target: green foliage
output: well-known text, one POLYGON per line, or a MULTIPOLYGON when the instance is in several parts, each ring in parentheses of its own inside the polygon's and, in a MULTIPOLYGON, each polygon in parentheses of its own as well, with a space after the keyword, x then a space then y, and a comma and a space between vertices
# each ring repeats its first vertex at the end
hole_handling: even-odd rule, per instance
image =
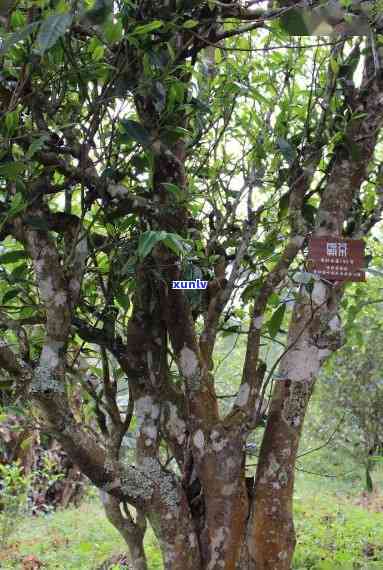
POLYGON ((30 478, 23 476, 22 469, 17 463, 0 465, 0 548, 4 549, 7 545, 11 537, 20 523, 27 509, 27 500, 30 483, 30 478))
POLYGON ((352 492, 352 487, 344 488, 343 492, 339 492, 339 485, 337 495, 325 490, 324 480, 311 481, 300 478, 297 484, 298 489, 295 496, 295 505, 296 527, 298 542, 292 570, 379 570, 383 563, 383 551, 382 547, 383 531, 383 523, 380 512, 371 512, 355 505, 356 499, 352 492))
MULTIPOLYGON (((33 524, 26 518, 15 536, 18 542, 17 550, 10 550, 5 560, 3 555, 1 562, 1 570, 9 570, 20 567, 21 561, 26 556, 34 555, 49 568, 56 568, 60 570, 91 570, 100 566, 103 561, 118 552, 126 552, 126 545, 117 531, 107 520, 99 501, 96 499, 91 502, 83 503, 79 509, 71 508, 53 513, 48 516, 38 516, 33 519, 33 524)), ((163 570, 161 554, 153 533, 149 529, 146 539, 146 548, 148 555, 150 570, 163 570)))
POLYGON ((269 330, 270 337, 274 339, 278 333, 281 327, 285 313, 286 309, 286 305, 282 304, 274 311, 270 319, 267 324, 268 332, 269 330))
MULTIPOLYGON (((295 511, 298 542, 292 570, 379 570, 383 562, 383 525, 381 513, 370 512, 356 505, 356 498, 353 487, 337 484, 324 491, 323 480, 316 480, 307 476, 298 476, 295 497, 295 511)), ((6 558, 2 557, 2 569, 7 570, 19 567, 23 557, 34 555, 49 567, 65 570, 90 570, 98 566, 107 558, 118 552, 123 552, 127 549, 121 537, 106 519, 99 503, 95 500, 85 503, 78 509, 69 509, 51 514, 49 517, 39 515, 30 525, 30 519, 24 519, 15 536, 18 545, 16 550, 10 550, 6 558)), ((163 566, 159 548, 150 529, 145 540, 150 570, 162 570, 163 566)))
POLYGON ((283 28, 285 30, 291 35, 296 36, 301 36, 310 35, 303 15, 302 14, 302 10, 296 9, 291 9, 281 16, 280 20, 283 28))
MULTIPOLYGON (((88 2, 21 2, 2 30, 0 89, 0 228, 5 231, 14 218, 38 239, 41 231, 55 250, 65 283, 76 260, 67 230, 75 220, 83 225, 89 247, 78 303, 69 309, 73 320, 68 344, 68 369, 81 375, 80 409, 74 409, 74 417, 93 433, 96 425, 96 409, 111 413, 101 398, 120 388, 117 372, 108 391, 103 383, 108 374, 93 341, 101 338, 111 360, 124 353, 130 316, 135 313, 144 330, 157 328, 153 315, 159 302, 158 283, 163 278, 154 253, 167 250, 184 278, 214 280, 219 272, 228 274, 238 253, 242 251, 234 291, 218 322, 219 340, 214 360, 221 410, 229 411, 240 381, 251 311, 261 289, 281 255, 293 230, 290 216, 302 214, 305 236, 314 229, 324 185, 340 147, 350 164, 361 159, 360 149, 345 134, 349 117, 348 92, 331 80, 338 75, 356 39, 341 43, 335 60, 333 46, 321 41, 313 48, 311 38, 299 38, 299 49, 293 49, 288 35, 307 35, 306 18, 293 9, 263 29, 231 37, 236 24, 213 19, 225 2, 194 3, 114 2, 107 0, 88 2), (289 211, 296 174, 307 177, 302 211, 289 211), (217 33, 227 33, 227 40, 209 54, 198 47, 209 45, 217 33), (243 240, 257 210, 256 223, 247 243, 243 240), (95 375, 84 382, 83 363, 95 375)), ((25 263, 19 234, 6 239, 0 259, 0 297, 6 316, 26 322, 26 333, 31 346, 31 361, 36 364, 41 353, 47 311, 37 284, 39 262, 25 263)), ((304 254, 306 242, 282 280, 269 292, 261 332, 261 354, 270 372, 286 341, 283 325, 290 315, 289 303, 297 301, 301 285, 311 292, 312 276, 305 271, 304 254)), ((59 561, 49 542, 40 543, 34 552, 50 564, 61 564, 65 569, 85 567, 107 556, 116 537, 84 517, 90 529, 78 528, 74 537, 67 518, 61 516, 73 548, 64 547, 59 561)), ((373 163, 366 187, 361 190, 361 220, 377 206, 375 183, 379 181, 378 166, 373 163)), ((186 291, 197 333, 207 312, 208 291, 186 291)), ((349 311, 350 328, 359 309, 360 295, 356 293, 349 311)), ((4 330, 4 337, 13 347, 19 339, 12 330, 4 330)), ((360 331, 353 334, 356 346, 361 347, 360 331)), ((67 392, 75 391, 68 373, 67 392)), ((153 555, 151 568, 160 567, 153 555)), ((365 53, 355 63, 363 65, 365 53)), ((262 429, 253 436, 259 442, 262 429)), ((47 464, 47 481, 52 470, 47 464)))
POLYGON ((145 35, 156 30, 157 30, 162 27, 164 23, 160 20, 153 20, 153 21, 147 24, 142 25, 138 26, 135 27, 134 30, 131 35, 145 35))
POLYGON ((125 143, 129 142, 133 140, 139 143, 144 147, 148 145, 150 140, 149 134, 143 126, 136 121, 126 119, 121 121, 121 127, 122 133, 120 137, 121 142, 125 143))
POLYGON ((186 250, 185 245, 180 236, 169 232, 161 231, 152 231, 150 230, 143 233, 140 237, 137 250, 138 256, 143 259, 150 254, 153 248, 158 242, 162 242, 166 247, 178 255, 182 255, 186 250))
POLYGON ((32 33, 38 26, 38 22, 32 22, 26 26, 22 29, 10 34, 5 35, 4 40, 0 47, 0 55, 4 54, 17 44, 22 41, 29 37, 32 33))
POLYGON ((46 51, 54 46, 61 36, 63 36, 71 24, 73 17, 71 13, 62 13, 58 14, 54 14, 45 19, 42 23, 37 36, 36 43, 37 49, 40 54, 44 54, 46 51))

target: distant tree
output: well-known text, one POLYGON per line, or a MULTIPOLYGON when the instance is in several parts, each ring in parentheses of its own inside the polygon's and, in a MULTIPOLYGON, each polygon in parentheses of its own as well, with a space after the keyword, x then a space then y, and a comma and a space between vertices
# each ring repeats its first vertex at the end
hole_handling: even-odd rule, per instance
POLYGON ((338 312, 346 285, 319 280, 304 270, 309 235, 364 237, 381 217, 381 174, 377 152, 383 117, 383 84, 376 37, 292 38, 288 24, 278 17, 287 10, 263 11, 232 1, 133 1, 82 3, 19 0, 2 18, 0 94, 0 141, 1 323, 0 364, 20 401, 35 403, 43 429, 57 439, 71 458, 101 491, 107 516, 126 540, 135 570, 148 568, 143 542, 147 520, 158 537, 167 570, 289 570, 295 545, 292 505, 295 461, 307 405, 322 363, 342 344, 342 328, 338 312), (246 335, 245 359, 234 402, 227 414, 220 409, 215 386, 213 349, 224 331, 246 335), (269 409, 255 478, 246 486, 246 441, 264 418, 266 404, 269 409), (268 369, 260 356, 261 344, 274 342, 281 328, 288 331, 279 362, 268 369), (172 280, 201 279, 209 282, 206 291, 172 289, 172 280))
POLYGON ((322 405, 325 412, 325 416, 331 424, 339 423, 340 428, 335 439, 352 454, 356 462, 364 466, 366 490, 372 493, 373 489, 372 471, 382 459, 383 449, 383 353, 381 349, 383 337, 380 315, 382 307, 382 303, 375 305, 376 317, 365 314, 353 322, 347 344, 331 359, 322 376, 323 380, 322 405), (331 408, 331 414, 327 413, 331 408))

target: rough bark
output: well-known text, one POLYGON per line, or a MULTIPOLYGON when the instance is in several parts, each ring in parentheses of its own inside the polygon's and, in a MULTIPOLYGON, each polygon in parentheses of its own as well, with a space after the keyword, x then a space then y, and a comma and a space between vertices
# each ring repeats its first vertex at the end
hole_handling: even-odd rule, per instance
POLYGON ((106 493, 101 492, 101 497, 107 518, 119 532, 128 545, 130 556, 130 563, 133 570, 148 570, 148 566, 143 543, 146 527, 145 517, 140 513, 137 514, 137 524, 135 524, 127 506, 122 514, 120 502, 106 493))
MULTIPOLYGON (((315 316, 323 307, 323 300, 319 297, 320 304, 315 306, 308 297, 306 306, 299 302, 295 308, 289 333, 288 349, 281 362, 279 375, 274 387, 272 401, 260 453, 255 483, 255 491, 248 529, 247 541, 249 560, 249 570, 290 570, 295 546, 295 536, 292 511, 295 463, 306 410, 316 378, 322 363, 337 346, 340 323, 335 316, 332 324, 331 349, 327 346, 317 346, 311 342, 314 335, 320 333, 320 327, 323 323, 323 312, 320 319, 315 316)), ((317 283, 316 287, 326 292, 323 283, 317 283)))
MULTIPOLYGON (((158 242, 146 259, 139 261, 136 272, 136 292, 123 339, 115 334, 113 314, 102 313, 102 327, 87 324, 74 312, 79 300, 89 245, 76 216, 49 216, 48 229, 32 229, 22 213, 4 227, 23 244, 32 261, 42 305, 46 332, 42 350, 35 367, 25 358, 17 358, 7 345, 0 344, 0 366, 27 384, 44 417, 45 429, 54 435, 83 472, 101 491, 107 516, 128 543, 135 570, 146 570, 147 564, 143 550, 144 520, 149 520, 160 543, 166 570, 234 570, 240 566, 241 570, 289 570, 295 542, 292 509, 295 460, 308 401, 321 364, 340 344, 340 324, 337 314, 341 289, 316 282, 312 296, 302 293, 303 300, 296 303, 288 337, 288 348, 280 363, 280 379, 276 381, 253 489, 247 491, 245 474, 245 441, 259 420, 265 382, 265 367, 259 357, 262 324, 270 295, 285 281, 289 268, 305 242, 307 229, 302 212, 310 185, 307 164, 315 170, 317 164, 304 155, 291 166, 289 197, 291 235, 276 265, 268 273, 254 302, 242 384, 232 410, 225 418, 220 418, 212 371, 212 355, 222 314, 258 219, 252 210, 251 189, 243 239, 237 244, 232 274, 226 282, 224 259, 221 267, 214 266, 215 278, 209 286, 205 309, 200 314, 204 322, 201 336, 197 334, 196 319, 184 291, 173 291, 168 284, 182 275, 179 256, 158 242), (101 346, 103 373, 103 400, 97 401, 100 434, 81 424, 71 409, 66 393, 67 347, 74 327, 84 340, 101 346), (109 374, 108 354, 112 353, 128 378, 131 398, 129 412, 123 417, 117 405, 117 386, 109 374), (137 421, 137 443, 134 461, 125 463, 119 452, 133 413, 133 402, 137 421), (165 466, 161 456, 161 442, 174 454, 180 475, 165 466), (169 346, 183 384, 181 390, 170 382, 169 346), (55 229, 65 238, 65 260, 48 230, 55 229), (124 504, 134 505, 138 514, 134 521, 124 504)), ((141 62, 142 52, 125 44, 120 48, 131 64, 134 99, 141 123, 149 134, 147 143, 151 154, 150 177, 146 197, 124 199, 110 216, 133 212, 139 216, 138 231, 166 231, 190 238, 185 143, 181 140, 164 144, 161 127, 187 127, 184 111, 175 112, 173 125, 153 95, 141 62), (176 186, 183 199, 175 201, 165 184, 176 186)), ((350 89, 343 112, 349 121, 343 141, 337 145, 317 221, 317 234, 341 235, 348 210, 366 175, 381 123, 382 98, 380 81, 367 79, 358 94, 350 89), (350 155, 350 144, 360 152, 357 161, 350 155), (349 109, 359 118, 350 118, 349 109)), ((34 158, 45 169, 54 168, 69 182, 85 186, 88 207, 109 189, 89 155, 89 140, 81 144, 63 130, 72 159, 58 157, 55 152, 36 151, 34 158)), ((181 64, 198 53, 197 39, 189 52, 193 33, 184 29, 171 38, 176 56, 174 75, 183 85, 186 103, 189 78, 181 64)), ((218 40, 217 15, 253 19, 255 15, 231 2, 203 7, 202 21, 208 20, 208 44, 218 40)), ((106 308, 114 304, 112 259, 108 284, 99 278, 106 308)), ((97 109, 91 119, 94 135, 100 126, 101 107, 111 94, 107 88, 96 100, 97 109)), ((152 3, 144 1, 136 15, 138 21, 157 16, 152 3)), ((25 215, 42 218, 47 212, 38 196, 25 215)), ((169 17, 169 2, 160 5, 161 17, 169 17)))
MULTIPOLYGON (((341 323, 338 315, 339 303, 343 290, 341 284, 330 287, 322 282, 316 282, 311 297, 302 302, 296 303, 289 330, 288 347, 280 365, 280 373, 274 387, 270 411, 258 463, 254 495, 246 542, 250 570, 290 570, 295 544, 292 508, 295 460, 305 415, 314 384, 323 361, 341 345, 341 323)), ((358 146, 360 153, 357 160, 343 144, 335 148, 335 157, 327 186, 323 194, 317 218, 316 235, 342 235, 344 222, 363 181, 366 177, 368 165, 372 159, 383 117, 381 108, 382 90, 381 78, 376 78, 370 86, 374 94, 371 98, 363 84, 359 92, 353 91, 348 95, 348 103, 353 110, 364 111, 363 120, 351 119, 346 132, 349 141, 358 146)), ((367 59, 365 73, 372 69, 367 59)))

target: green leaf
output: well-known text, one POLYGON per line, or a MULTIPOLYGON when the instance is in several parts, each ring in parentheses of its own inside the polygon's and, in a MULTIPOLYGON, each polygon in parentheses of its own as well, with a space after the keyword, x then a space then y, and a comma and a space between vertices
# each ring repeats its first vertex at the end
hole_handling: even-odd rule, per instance
POLYGON ((128 142, 133 140, 139 143, 143 146, 148 146, 150 141, 150 136, 148 132, 141 124, 136 121, 128 119, 129 120, 122 120, 121 123, 123 130, 122 136, 120 137, 122 142, 128 142))
POLYGON ((9 178, 13 181, 15 179, 17 175, 21 174, 25 169, 26 166, 24 162, 18 161, 11 161, 13 162, 0 163, 0 176, 4 176, 5 178, 9 178))
POLYGON ((92 51, 92 57, 94 61, 100 61, 102 60, 104 56, 105 48, 102 44, 98 44, 100 45, 95 46, 93 50, 92 51))
POLYGON ((317 209, 314 205, 307 203, 305 203, 302 208, 302 212, 304 219, 313 225, 315 221, 315 218, 317 213, 317 209))
POLYGON ((162 183, 162 186, 164 186, 166 190, 172 193, 178 197, 180 197, 182 194, 182 190, 176 184, 172 183, 162 183))
POLYGON ((303 15, 301 9, 290 9, 284 14, 280 18, 280 22, 281 26, 289 35, 298 36, 306 36, 311 34, 308 29, 303 15))
POLYGON ((150 254, 155 244, 167 237, 167 232, 159 231, 154 231, 150 230, 145 232, 140 236, 139 240, 137 253, 140 258, 143 259, 150 254))
POLYGON ((280 296, 280 295, 274 292, 274 293, 271 294, 268 300, 268 304, 271 306, 275 307, 279 305, 281 301, 280 296))
POLYGON ((245 289, 242 294, 242 298, 244 302, 245 303, 246 303, 256 295, 260 287, 260 282, 261 281, 257 280, 249 284, 245 289))
POLYGON ((173 127, 170 129, 168 129, 168 131, 177 135, 179 135, 182 137, 191 137, 192 135, 191 131, 179 126, 175 126, 177 127, 173 127))
POLYGON ((286 309, 286 305, 282 304, 274 311, 272 316, 268 322, 267 327, 271 338, 275 338, 279 331, 283 321, 284 316, 286 309))
POLYGON ((22 211, 26 208, 27 204, 22 194, 18 192, 13 196, 8 213, 9 216, 14 216, 22 211))
POLYGON ((63 36, 72 23, 73 15, 69 13, 63 13, 59 14, 53 14, 43 21, 36 39, 37 49, 40 54, 44 54, 49 49, 54 46, 60 37, 63 36))
POLYGON ((138 248, 138 256, 142 259, 149 255, 156 243, 162 241, 166 247, 178 255, 185 253, 186 245, 182 238, 176 234, 163 231, 154 231, 150 230, 143 233, 139 239, 138 248))
POLYGON ((9 112, 6 114, 5 119, 5 125, 7 129, 8 133, 12 134, 17 129, 19 122, 19 112, 20 111, 16 110, 15 111, 9 112))
POLYGON ((171 233, 167 233, 166 237, 162 240, 165 246, 176 254, 179 255, 185 253, 185 247, 183 242, 181 238, 176 234, 171 233))
POLYGON ((112 11, 113 6, 113 2, 110 0, 95 0, 92 8, 85 13, 86 20, 89 20, 92 24, 99 25, 103 24, 107 19, 109 15, 112 11))
POLYGON ((28 270, 28 265, 25 263, 20 264, 22 265, 17 265, 12 271, 10 277, 11 282, 16 283, 25 278, 26 274, 28 270))
POLYGON ((2 305, 5 305, 17 297, 18 297, 21 292, 22 291, 18 288, 14 288, 7 291, 4 295, 2 299, 2 305))
POLYGON ((336 75, 338 74, 339 70, 340 67, 338 62, 335 58, 331 58, 330 61, 330 65, 332 72, 336 75))
POLYGON ((27 159, 28 158, 32 158, 36 152, 44 148, 45 144, 45 142, 49 139, 49 135, 43 134, 38 138, 33 141, 30 145, 26 154, 27 159))
POLYGON ((279 201, 278 218, 278 220, 281 220, 287 215, 289 207, 290 196, 290 192, 286 192, 281 198, 279 201))
POLYGON ((291 165, 294 161, 296 157, 296 150, 287 140, 282 137, 278 137, 277 140, 277 144, 283 156, 287 162, 291 165))
POLYGON ((187 29, 193 28, 199 25, 199 21, 194 19, 189 19, 183 23, 183 27, 187 29))
POLYGON ((20 27, 26 24, 26 16, 19 10, 14 10, 11 16, 10 20, 12 29, 20 27))
POLYGON ((220 48, 215 48, 214 54, 215 60, 215 62, 217 65, 221 63, 222 61, 222 53, 220 48))
POLYGON ((115 297, 117 301, 126 312, 129 309, 130 305, 130 297, 126 293, 121 290, 120 290, 115 293, 115 297))
POLYGON ((118 21, 119 22, 113 23, 112 21, 108 21, 104 26, 104 32, 106 40, 110 43, 114 43, 120 41, 123 35, 123 30, 122 23, 118 21))
POLYGON ((162 27, 164 23, 160 20, 155 20, 151 22, 150 23, 139 26, 136 27, 131 34, 132 35, 142 35, 147 34, 162 27))
POLYGON ((0 55, 2 55, 9 51, 11 48, 21 41, 29 37, 33 31, 39 24, 39 22, 33 22, 21 30, 8 35, 3 38, 3 41, 0 46, 0 55))
POLYGON ((23 250, 13 250, 15 251, 10 251, 0 255, 0 265, 5 265, 10 263, 14 263, 18 261, 23 260, 28 257, 25 251, 23 250))

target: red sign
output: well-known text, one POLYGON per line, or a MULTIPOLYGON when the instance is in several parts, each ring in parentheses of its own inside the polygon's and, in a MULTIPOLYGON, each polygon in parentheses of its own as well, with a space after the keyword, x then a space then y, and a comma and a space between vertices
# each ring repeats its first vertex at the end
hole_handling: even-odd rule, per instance
POLYGON ((311 272, 320 277, 329 281, 365 281, 364 263, 364 243, 362 240, 328 237, 319 237, 310 239, 309 248, 309 268, 311 272))

